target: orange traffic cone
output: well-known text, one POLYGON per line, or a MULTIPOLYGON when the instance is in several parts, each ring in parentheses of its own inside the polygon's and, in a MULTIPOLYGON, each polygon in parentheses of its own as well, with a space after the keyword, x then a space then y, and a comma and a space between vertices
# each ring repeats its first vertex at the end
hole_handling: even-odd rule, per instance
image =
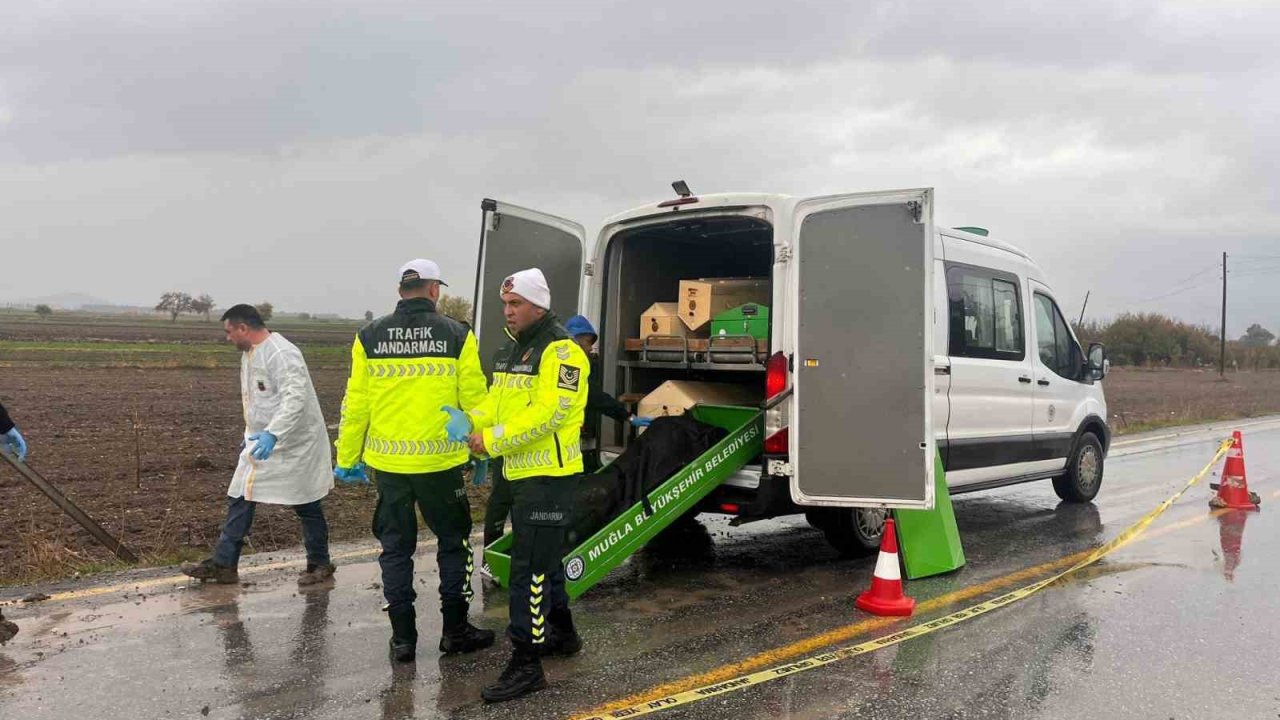
POLYGON ((1218 494, 1210 500, 1210 507, 1237 509, 1258 509, 1260 498, 1248 490, 1243 453, 1242 434, 1236 430, 1233 434, 1233 444, 1228 452, 1218 489, 1218 494))
POLYGON ((890 517, 885 520, 881 546, 870 589, 859 596, 855 603, 856 607, 872 614, 884 616, 910 616, 914 610, 915 600, 904 595, 899 563, 896 531, 893 519, 890 517))

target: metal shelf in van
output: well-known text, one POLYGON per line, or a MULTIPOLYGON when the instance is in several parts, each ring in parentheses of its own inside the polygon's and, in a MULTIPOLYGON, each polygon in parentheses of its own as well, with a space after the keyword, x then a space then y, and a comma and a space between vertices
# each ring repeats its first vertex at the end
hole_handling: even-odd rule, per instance
POLYGON ((617 362, 618 367, 631 368, 669 370, 667 371, 685 370, 721 371, 740 372, 765 372, 765 365, 754 363, 747 364, 741 363, 692 362, 672 362, 629 360, 617 362))
POLYGON ((624 350, 639 355, 639 360, 624 360, 619 362, 619 366, 635 368, 746 371, 760 372, 765 370, 764 362, 768 348, 768 341, 747 335, 733 335, 708 338, 690 338, 678 336, 651 336, 641 339, 626 340, 624 350))

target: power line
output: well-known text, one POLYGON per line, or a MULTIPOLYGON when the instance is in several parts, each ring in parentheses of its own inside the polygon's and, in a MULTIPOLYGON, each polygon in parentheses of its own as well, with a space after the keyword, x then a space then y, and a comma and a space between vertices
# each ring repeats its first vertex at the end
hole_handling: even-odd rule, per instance
POLYGON ((1215 271, 1222 267, 1216 263, 1181 280, 1171 283, 1171 285, 1177 286, 1196 278, 1208 272, 1215 271))
POLYGON ((1156 296, 1136 301, 1129 301, 1129 304, 1136 305, 1140 305, 1178 295, 1192 290, 1210 285, 1216 285, 1219 278, 1211 279, 1156 296))

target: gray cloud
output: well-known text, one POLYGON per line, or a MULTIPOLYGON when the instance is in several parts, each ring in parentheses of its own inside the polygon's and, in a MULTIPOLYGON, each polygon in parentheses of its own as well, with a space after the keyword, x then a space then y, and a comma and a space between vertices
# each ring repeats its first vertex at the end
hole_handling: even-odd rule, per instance
MULTIPOLYGON (((1250 3, 1046 3, 1005 8, 970 3, 881 3, 836 11, 825 2, 755 9, 738 3, 470 5, 441 12, 410 3, 221 3, 197 10, 112 3, 0 14, 0 237, 19 251, 24 270, 0 295, 18 297, 70 289, 143 303, 170 286, 211 291, 219 300, 270 299, 289 309, 351 313, 388 306, 389 275, 409 255, 437 256, 463 291, 471 284, 480 197, 493 196, 570 216, 593 228, 607 214, 666 195, 669 180, 685 176, 698 191, 757 190, 804 194, 922 185, 938 187, 940 222, 984 225, 1028 249, 1050 271, 1065 304, 1074 307, 1091 290, 1091 314, 1157 308, 1207 323, 1218 313, 1213 282, 1143 305, 1218 259, 1219 252, 1277 256, 1277 69, 1270 42, 1280 10, 1250 3)), ((1242 276, 1232 299, 1240 328, 1254 320, 1280 327, 1279 290, 1259 272, 1242 276)))

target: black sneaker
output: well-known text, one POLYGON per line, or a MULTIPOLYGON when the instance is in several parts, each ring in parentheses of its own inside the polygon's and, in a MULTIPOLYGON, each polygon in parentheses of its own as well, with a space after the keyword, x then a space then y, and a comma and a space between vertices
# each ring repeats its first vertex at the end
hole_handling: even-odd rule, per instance
POLYGON ((297 581, 299 586, 306 586, 318 584, 328 579, 333 577, 337 567, 331 563, 321 565, 314 565, 308 564, 307 568, 300 574, 297 581))
POLYGON ((239 582, 238 572, 237 568, 219 565, 210 558, 194 564, 190 563, 183 565, 181 569, 184 574, 204 582, 211 582, 221 584, 235 584, 239 582))
POLYGON ((484 688, 481 692, 482 699, 489 703, 504 702, 544 689, 547 685, 540 661, 535 651, 517 648, 497 682, 484 688))
POLYGON ((469 653, 487 648, 493 645, 495 640, 495 633, 491 630, 480 629, 465 622, 461 627, 443 634, 439 644, 439 650, 445 654, 469 653))

